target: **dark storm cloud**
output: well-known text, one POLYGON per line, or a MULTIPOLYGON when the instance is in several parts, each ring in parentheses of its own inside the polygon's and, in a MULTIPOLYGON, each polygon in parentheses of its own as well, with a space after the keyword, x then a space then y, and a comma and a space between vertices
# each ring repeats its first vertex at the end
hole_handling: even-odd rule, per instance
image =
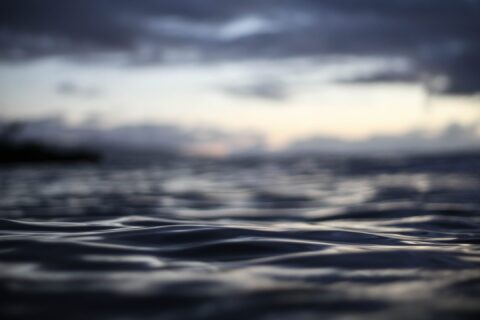
MULTIPOLYGON (((294 57, 322 58, 328 56, 380 57, 385 59, 401 57, 408 60, 411 66, 409 75, 398 73, 399 81, 424 81, 429 89, 429 82, 446 77, 448 84, 440 91, 452 94, 471 94, 480 92, 480 1, 476 0, 323 0, 246 0, 242 1, 198 0, 159 1, 149 0, 89 0, 75 1, 53 0, 5 0, 0 2, 0 55, 5 60, 19 60, 50 56, 93 56, 103 53, 121 53, 131 62, 140 63, 166 62, 187 59, 208 60, 213 61, 247 59, 282 59, 294 57), (270 28, 245 29, 245 25, 235 23, 244 18, 253 16, 262 19, 270 28)), ((395 74, 386 68, 383 74, 361 76, 356 81, 377 80, 388 74, 388 81, 395 81, 395 74)))

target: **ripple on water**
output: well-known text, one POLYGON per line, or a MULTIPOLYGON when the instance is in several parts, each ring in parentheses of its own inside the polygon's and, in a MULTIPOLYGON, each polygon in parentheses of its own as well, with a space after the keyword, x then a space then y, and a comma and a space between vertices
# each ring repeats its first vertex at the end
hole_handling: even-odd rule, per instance
MULTIPOLYGON (((424 159, 397 161, 343 160, 338 165, 331 161, 286 159, 275 161, 177 163, 167 167, 127 167, 39 168, 0 170, 3 188, 0 204, 0 312, 9 318, 130 319, 316 319, 320 317, 330 319, 476 319, 480 313, 480 201, 474 195, 480 186, 480 180, 467 165, 450 167, 437 159, 432 169, 424 159)), ((476 161, 467 161, 470 166, 478 166, 476 161)))

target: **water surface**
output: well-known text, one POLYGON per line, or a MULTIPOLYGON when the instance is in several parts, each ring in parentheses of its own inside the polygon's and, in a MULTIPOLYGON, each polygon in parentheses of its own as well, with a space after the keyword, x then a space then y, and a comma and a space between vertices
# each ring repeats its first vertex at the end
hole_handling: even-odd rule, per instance
POLYGON ((233 161, 185 160, 166 163, 61 167, 40 166, 2 168, 0 172, 0 275, 1 313, 8 318, 61 319, 430 319, 476 319, 480 314, 480 155, 464 155, 406 158, 333 158, 301 157, 277 160, 246 159, 233 161))

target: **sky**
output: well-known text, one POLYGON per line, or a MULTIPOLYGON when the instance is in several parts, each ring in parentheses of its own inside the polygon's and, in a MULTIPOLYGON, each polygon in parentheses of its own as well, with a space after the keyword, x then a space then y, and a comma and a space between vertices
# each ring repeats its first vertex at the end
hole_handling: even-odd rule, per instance
POLYGON ((89 0, 75 1, 53 0, 1 0, 0 5, 0 118, 8 121, 13 119, 26 121, 52 139, 65 139, 58 132, 78 140, 94 134, 113 140, 148 146, 175 145, 192 152, 222 154, 256 150, 295 150, 331 148, 335 149, 422 148, 433 145, 442 148, 478 146, 480 115, 480 0, 246 0, 242 1, 200 0, 89 0))

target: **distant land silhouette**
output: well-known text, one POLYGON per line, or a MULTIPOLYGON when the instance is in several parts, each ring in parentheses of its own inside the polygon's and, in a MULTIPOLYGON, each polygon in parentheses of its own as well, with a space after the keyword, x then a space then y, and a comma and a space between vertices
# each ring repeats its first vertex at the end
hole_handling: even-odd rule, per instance
POLYGON ((22 124, 17 122, 5 125, 0 131, 0 164, 40 163, 71 163, 86 162, 95 163, 101 160, 100 154, 94 151, 83 148, 75 147, 64 147, 49 145, 43 142, 30 139, 31 140, 21 141, 16 139, 17 134, 22 130, 22 124))

